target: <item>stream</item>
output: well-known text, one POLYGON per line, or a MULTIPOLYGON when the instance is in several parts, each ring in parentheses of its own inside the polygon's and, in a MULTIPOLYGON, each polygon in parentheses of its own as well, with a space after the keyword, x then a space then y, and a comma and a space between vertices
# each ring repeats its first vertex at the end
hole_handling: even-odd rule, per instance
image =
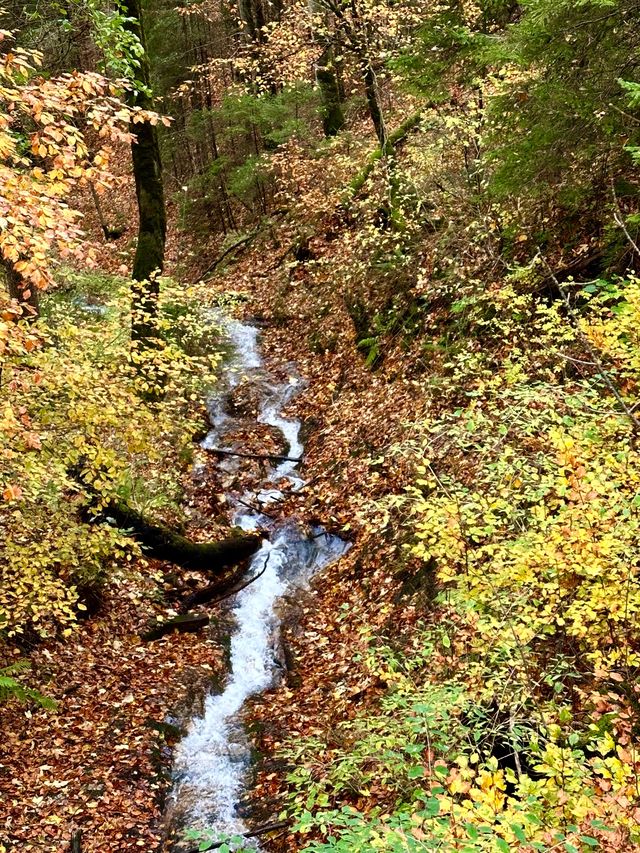
MULTIPOLYGON (((280 619, 277 605, 280 598, 306 586, 313 574, 345 554, 350 544, 318 527, 310 528, 291 518, 277 521, 260 511, 282 498, 281 488, 298 491, 304 485, 295 460, 302 457, 301 422, 282 416, 283 410, 303 384, 293 369, 288 369, 286 381, 279 382, 265 370, 259 348, 259 333, 257 327, 229 318, 222 322, 233 353, 222 370, 222 389, 208 404, 211 429, 202 444, 206 447, 226 448, 225 437, 237 427, 240 419, 230 412, 229 397, 240 383, 254 387, 258 398, 257 423, 269 425, 281 433, 286 447, 283 456, 292 457, 269 469, 262 483, 239 499, 228 493, 227 498, 232 507, 234 524, 246 530, 265 529, 270 534, 252 560, 247 577, 260 576, 232 599, 234 627, 230 642, 230 671, 223 693, 206 695, 203 716, 193 719, 185 736, 174 751, 174 786, 169 802, 170 822, 182 839, 193 830, 210 832, 215 839, 248 831, 237 807, 245 791, 251 763, 251 744, 242 724, 241 713, 246 699, 273 686, 285 671, 279 652, 280 619)), ((222 469, 231 472, 238 470, 241 463, 230 455, 219 464, 222 469)), ((259 849, 257 841, 250 841, 246 847, 259 849)))

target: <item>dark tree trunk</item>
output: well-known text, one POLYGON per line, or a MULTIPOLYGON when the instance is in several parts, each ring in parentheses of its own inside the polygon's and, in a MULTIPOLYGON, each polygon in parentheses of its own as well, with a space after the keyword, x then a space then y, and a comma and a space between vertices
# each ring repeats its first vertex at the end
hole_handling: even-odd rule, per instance
POLYGON ((238 529, 222 541, 201 543, 188 539, 170 528, 151 522, 131 508, 121 504, 109 506, 104 513, 106 517, 114 520, 120 528, 133 531, 133 535, 144 547, 146 553, 150 556, 168 561, 187 569, 217 574, 222 572, 254 554, 259 548, 263 538, 261 534, 247 533, 238 529))
POLYGON ((323 49, 315 67, 315 74, 322 101, 323 134, 328 138, 337 135, 344 125, 345 121, 342 105, 342 100, 335 59, 335 52, 333 38, 327 31, 327 14, 321 0, 310 0, 309 6, 313 16, 313 38, 317 45, 323 49))
POLYGON ((368 60, 364 65, 362 72, 366 98, 371 119, 374 126, 377 138, 382 152, 386 155, 387 139, 387 134, 385 122, 380 100, 380 95, 376 76, 371 64, 368 60))
POLYGON ((258 35, 253 6, 251 0, 239 0, 239 8, 240 16, 250 40, 254 43, 258 41, 258 35))
MULTIPOLYGON (((157 127, 148 122, 132 124, 131 131, 136 137, 132 145, 132 158, 139 214, 139 233, 132 274, 134 282, 132 296, 133 306, 132 341, 147 340, 155 336, 159 284, 157 276, 163 270, 166 233, 166 216, 162 178, 162 169, 157 127)), ((130 95, 132 105, 147 109, 154 109, 150 89, 150 74, 148 58, 146 52, 140 58, 137 86, 130 95)), ((145 43, 141 4, 140 0, 124 0, 124 7, 130 20, 127 26, 136 34, 145 49, 145 43)))
POLYGON ((29 320, 35 320, 39 315, 39 296, 37 288, 32 284, 24 280, 20 273, 16 270, 13 262, 1 258, 0 262, 4 275, 7 289, 11 298, 16 300, 24 306, 28 306, 24 315, 29 320))
POLYGON ((336 72, 333 46, 327 42, 316 67, 316 78, 322 98, 322 111, 324 136, 328 138, 337 135, 345 123, 345 119, 341 101, 340 89, 336 72))

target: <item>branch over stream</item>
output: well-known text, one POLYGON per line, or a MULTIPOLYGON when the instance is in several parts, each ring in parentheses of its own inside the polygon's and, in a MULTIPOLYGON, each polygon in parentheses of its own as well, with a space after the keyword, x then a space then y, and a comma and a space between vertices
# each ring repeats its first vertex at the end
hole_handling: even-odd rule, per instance
POLYGON ((221 448, 205 448, 206 452, 223 456, 231 456, 241 458, 260 460, 279 461, 288 461, 296 463, 302 462, 302 457, 297 458, 285 455, 276 454, 240 452, 221 448))
MULTIPOLYGON (((262 825, 250 831, 242 833, 241 837, 247 839, 260 837, 274 831, 288 827, 292 824, 290 820, 282 820, 262 825)), ((218 849, 227 842, 223 841, 213 842, 203 849, 210 850, 218 849)), ((186 853, 198 853, 203 847, 195 847, 186 851, 186 853)))
POLYGON ((176 532, 169 527, 151 522, 141 514, 125 505, 119 504, 109 506, 105 512, 106 517, 114 520, 119 527, 131 531, 144 547, 147 554, 155 558, 166 560, 189 570, 218 574, 251 556, 257 551, 264 537, 262 533, 248 533, 236 527, 227 538, 216 542, 196 542, 176 532))

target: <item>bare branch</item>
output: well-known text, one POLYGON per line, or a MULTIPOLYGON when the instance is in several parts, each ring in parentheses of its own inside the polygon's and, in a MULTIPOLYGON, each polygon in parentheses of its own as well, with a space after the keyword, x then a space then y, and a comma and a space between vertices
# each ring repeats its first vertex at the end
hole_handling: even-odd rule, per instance
POLYGON ((550 277, 553 281, 561 295, 567 309, 569 317, 582 343, 589 354, 598 372, 632 424, 634 431, 640 430, 640 422, 629 407, 604 366, 600 356, 588 338, 581 330, 577 313, 571 303, 566 290, 557 277, 538 247, 538 256, 546 268, 550 277))
POLYGON ((640 257, 640 248, 629 232, 623 218, 621 209, 615 189, 614 183, 612 179, 612 192, 614 203, 616 207, 614 214, 614 220, 619 227, 621 228, 638 257, 640 257))

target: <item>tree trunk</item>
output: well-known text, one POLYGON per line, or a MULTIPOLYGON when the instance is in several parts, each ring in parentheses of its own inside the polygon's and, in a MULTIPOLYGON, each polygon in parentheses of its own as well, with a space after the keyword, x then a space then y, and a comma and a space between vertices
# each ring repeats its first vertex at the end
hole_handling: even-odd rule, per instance
POLYGON ((258 41, 258 35, 253 6, 251 0, 239 0, 239 9, 240 17, 244 25, 245 31, 248 36, 250 41, 254 43, 258 41))
POLYGON ((335 52, 333 42, 326 29, 327 19, 326 10, 323 6, 321 0, 309 0, 309 9, 312 15, 313 39, 323 49, 315 67, 315 74, 322 101, 323 134, 328 138, 337 135, 344 125, 345 121, 342 105, 342 100, 335 61, 335 52))
MULTIPOLYGON (((155 336, 159 289, 158 274, 163 270, 166 233, 166 216, 160 152, 157 127, 147 121, 131 125, 131 131, 136 137, 131 148, 139 216, 139 233, 132 274, 134 282, 132 293, 132 341, 146 341, 155 336)), ((139 59, 137 86, 130 95, 132 105, 147 109, 154 109, 150 89, 150 74, 148 57, 146 51, 139 59)), ((139 38, 144 50, 145 44, 141 0, 124 0, 124 7, 130 20, 126 26, 139 38)))
POLYGON ((0 263, 3 270, 7 289, 11 298, 16 300, 24 306, 28 306, 23 315, 29 320, 35 320, 39 315, 39 295, 36 286, 24 280, 11 261, 1 258, 0 263))
POLYGON ((380 100, 380 95, 375 72, 370 62, 367 60, 364 65, 362 71, 366 97, 370 115, 383 156, 387 154, 387 134, 385 122, 380 100))
MULTIPOLYGON (((368 157, 364 166, 350 182, 342 197, 342 205, 346 207, 362 189, 378 161, 386 154, 380 146, 368 157)), ((411 131, 415 129, 419 124, 426 106, 406 119, 395 131, 386 137, 386 153, 395 152, 395 148, 404 142, 411 131)))
POLYGON ((260 546, 263 536, 256 533, 248 533, 236 528, 231 535, 219 542, 196 542, 185 537, 166 526, 151 522, 139 513, 124 504, 109 506, 104 512, 105 516, 114 520, 120 528, 132 531, 135 538, 144 546, 146 554, 159 559, 166 560, 187 569, 218 574, 254 554, 260 546))
POLYGON ((333 46, 327 42, 316 67, 316 78, 322 99, 322 107, 323 129, 326 138, 336 136, 345 124, 345 119, 341 101, 340 89, 336 72, 333 46))

